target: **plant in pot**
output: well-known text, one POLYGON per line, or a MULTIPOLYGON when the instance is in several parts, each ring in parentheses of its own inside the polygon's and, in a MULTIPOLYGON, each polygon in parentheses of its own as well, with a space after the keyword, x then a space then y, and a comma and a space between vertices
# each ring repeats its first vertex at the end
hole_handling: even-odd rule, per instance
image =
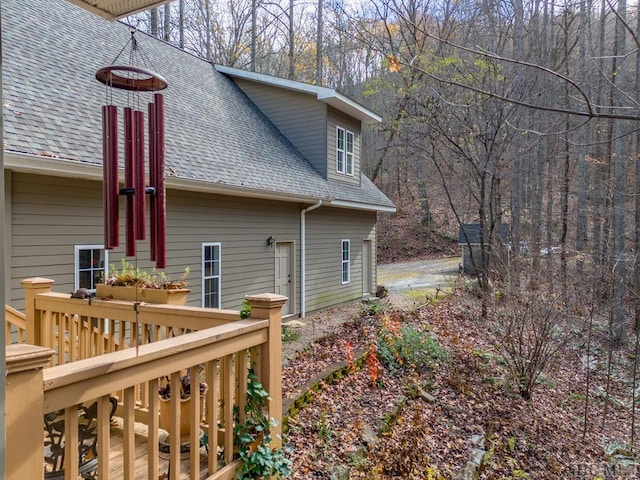
POLYGON ((288 478, 291 474, 291 461, 285 457, 285 448, 272 449, 271 444, 272 438, 270 429, 277 425, 277 421, 269 417, 267 407, 270 399, 268 393, 258 379, 256 374, 251 369, 248 374, 247 395, 247 403, 245 407, 245 423, 237 423, 234 430, 236 447, 243 465, 239 473, 238 480, 244 480, 270 478, 288 478))
MULTIPOLYGON (((185 440, 189 438, 190 430, 189 414, 191 406, 191 378, 189 370, 184 370, 180 372, 180 389, 178 393, 180 398, 180 436, 181 440, 185 440)), ((159 379, 159 388, 158 392, 160 401, 160 413, 159 420, 160 428, 171 434, 171 414, 170 403, 172 394, 171 387, 170 376, 164 376, 159 379)), ((199 393, 201 405, 204 405, 204 397, 208 387, 207 383, 199 382, 199 393)), ((201 410, 201 419, 204 415, 204 407, 201 410)), ((199 370, 203 370, 203 365, 201 365, 199 370)))
POLYGON ((103 283, 96 285, 97 297, 101 299, 112 299, 132 301, 142 301, 150 303, 165 303, 179 305, 184 305, 190 292, 187 288, 187 277, 190 271, 188 266, 178 280, 172 280, 163 272, 157 272, 149 273, 128 262, 123 258, 120 270, 111 263, 108 275, 103 279, 103 283))

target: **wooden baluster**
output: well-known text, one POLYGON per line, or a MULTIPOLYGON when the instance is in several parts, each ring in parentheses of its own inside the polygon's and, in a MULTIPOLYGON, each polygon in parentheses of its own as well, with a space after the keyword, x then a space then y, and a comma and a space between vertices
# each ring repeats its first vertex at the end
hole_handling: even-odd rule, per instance
POLYGON ((97 444, 98 458, 98 477, 102 480, 109 480, 110 460, 110 420, 112 405, 109 399, 109 396, 103 396, 98 399, 98 417, 97 430, 98 440, 97 444))
POLYGON ((231 463, 233 459, 233 448, 234 450, 233 439, 234 430, 233 421, 233 409, 234 405, 233 398, 234 387, 233 366, 233 355, 226 355, 223 359, 223 367, 222 380, 223 384, 222 397, 224 413, 223 412, 224 422, 224 451, 225 465, 231 463))
POLYGON ((74 405, 65 409, 65 445, 64 460, 65 480, 78 479, 79 459, 78 426, 78 405, 74 405))
POLYGON ((247 350, 242 351, 237 353, 236 365, 237 383, 237 404, 239 408, 239 419, 240 423, 244 423, 246 419, 246 413, 244 407, 247 402, 248 365, 248 359, 247 350))
POLYGON ((69 360, 74 361, 78 360, 78 356, 80 345, 78 344, 80 340, 78 334, 78 323, 79 319, 76 315, 72 320, 70 327, 70 340, 69 353, 70 355, 69 360))
POLYGON ((181 418, 180 411, 180 393, 181 377, 180 372, 173 372, 170 377, 170 387, 171 393, 170 408, 171 416, 170 429, 172 433, 170 436, 170 454, 169 477, 172 479, 179 479, 180 471, 180 422, 181 418))
POLYGON ((124 456, 123 463, 125 480, 135 480, 135 413, 134 409, 135 403, 135 394, 134 387, 129 387, 124 390, 123 395, 123 452, 124 456))
POLYGON ((200 441, 200 429, 201 411, 202 407, 200 393, 200 380, 199 378, 200 370, 197 365, 190 368, 190 387, 191 397, 189 417, 190 431, 190 472, 191 478, 199 479, 200 475, 200 457, 199 453, 200 441))
POLYGON ((158 433, 159 427, 159 420, 158 413, 159 409, 158 386, 158 379, 147 382, 148 388, 148 410, 149 414, 148 419, 148 469, 147 478, 154 479, 158 478, 159 472, 159 437, 158 433))
POLYGON ((219 405, 219 389, 218 385, 219 375, 219 361, 217 359, 207 363, 206 376, 206 381, 209 387, 206 397, 206 411, 208 426, 208 471, 210 474, 218 471, 217 453, 219 441, 218 439, 219 405))

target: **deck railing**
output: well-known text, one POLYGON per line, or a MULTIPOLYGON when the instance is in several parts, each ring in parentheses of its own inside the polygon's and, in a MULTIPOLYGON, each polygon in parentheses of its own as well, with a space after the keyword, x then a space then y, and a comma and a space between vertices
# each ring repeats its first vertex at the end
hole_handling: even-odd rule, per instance
MULTIPOLYGON (((237 312, 162 305, 134 304, 127 302, 70 299, 69 295, 50 292, 50 287, 27 294, 26 320, 28 342, 40 341, 42 345, 15 345, 7 347, 7 459, 7 478, 41 478, 43 474, 43 414, 62 410, 65 420, 65 478, 78 478, 78 406, 97 402, 98 478, 133 478, 142 471, 142 478, 157 478, 162 474, 159 459, 160 444, 158 378, 168 377, 175 393, 182 373, 191 372, 191 392, 198 392, 200 381, 209 385, 203 398, 194 395, 188 413, 180 413, 180 400, 174 395, 169 403, 172 432, 178 431, 181 416, 188 415, 190 425, 189 444, 200 445, 202 436, 207 439, 208 455, 202 468, 199 455, 191 455, 188 478, 201 478, 201 473, 212 479, 232 479, 239 466, 234 451, 233 427, 246 403, 248 370, 252 368, 271 395, 268 415, 281 424, 281 308, 287 297, 269 294, 247 297, 253 317, 241 321, 237 312), (118 397, 118 426, 123 441, 115 443, 110 426, 112 396, 118 397), (145 439, 146 453, 140 454, 140 438, 145 439), (14 449, 9 438, 21 438, 14 449), (30 400, 21 404, 20 397, 30 400)), ((170 435, 167 441, 169 478, 181 479, 180 435, 170 435)), ((273 447, 279 445, 279 427, 275 427, 273 447)))

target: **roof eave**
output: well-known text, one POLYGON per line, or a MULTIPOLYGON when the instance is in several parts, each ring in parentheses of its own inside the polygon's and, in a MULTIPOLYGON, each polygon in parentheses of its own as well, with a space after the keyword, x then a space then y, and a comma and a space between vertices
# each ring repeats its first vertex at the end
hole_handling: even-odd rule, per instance
POLYGON ((67 0, 71 3, 110 21, 115 21, 134 14, 169 3, 172 0, 88 0, 67 0))
POLYGON ((215 64, 214 68, 219 72, 232 77, 285 89, 315 96, 317 100, 324 102, 341 111, 357 119, 366 124, 374 124, 381 123, 382 119, 381 117, 368 109, 333 89, 310 84, 257 73, 226 66, 215 64))
MULTIPOLYGON (((89 180, 102 181, 103 177, 103 170, 101 165, 97 164, 53 157, 42 156, 19 152, 4 151, 4 169, 22 173, 36 174, 89 180)), ((186 191, 273 200, 278 201, 306 203, 315 203, 319 200, 330 202, 330 198, 323 198, 310 195, 299 195, 267 190, 255 189, 225 184, 204 182, 196 180, 169 176, 165 176, 165 187, 186 191)), ((120 181, 124 181, 124 171, 120 168, 119 173, 120 181)))

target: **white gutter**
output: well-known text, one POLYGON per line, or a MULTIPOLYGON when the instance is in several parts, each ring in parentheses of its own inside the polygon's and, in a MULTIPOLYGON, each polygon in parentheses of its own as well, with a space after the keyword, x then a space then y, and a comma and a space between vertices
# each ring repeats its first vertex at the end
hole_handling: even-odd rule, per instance
MULTIPOLYGON (((17 172, 69 178, 78 178, 90 180, 103 181, 103 175, 102 166, 98 164, 54 157, 42 156, 27 153, 4 151, 4 168, 17 172)), ((210 182, 165 175, 165 188, 204 193, 293 202, 308 202, 317 200, 313 196, 298 194, 291 194, 269 190, 210 182)), ((120 182, 124 181, 124 170, 120 168, 119 173, 120 182)))
POLYGON ((306 213, 322 206, 323 202, 321 199, 315 204, 301 210, 301 219, 300 223, 301 227, 301 312, 300 317, 304 318, 306 314, 306 213))
POLYGON ((396 206, 390 206, 376 205, 367 203, 351 201, 337 200, 331 200, 330 202, 331 206, 345 208, 361 210, 374 211, 378 212, 395 213, 396 211, 396 206))

